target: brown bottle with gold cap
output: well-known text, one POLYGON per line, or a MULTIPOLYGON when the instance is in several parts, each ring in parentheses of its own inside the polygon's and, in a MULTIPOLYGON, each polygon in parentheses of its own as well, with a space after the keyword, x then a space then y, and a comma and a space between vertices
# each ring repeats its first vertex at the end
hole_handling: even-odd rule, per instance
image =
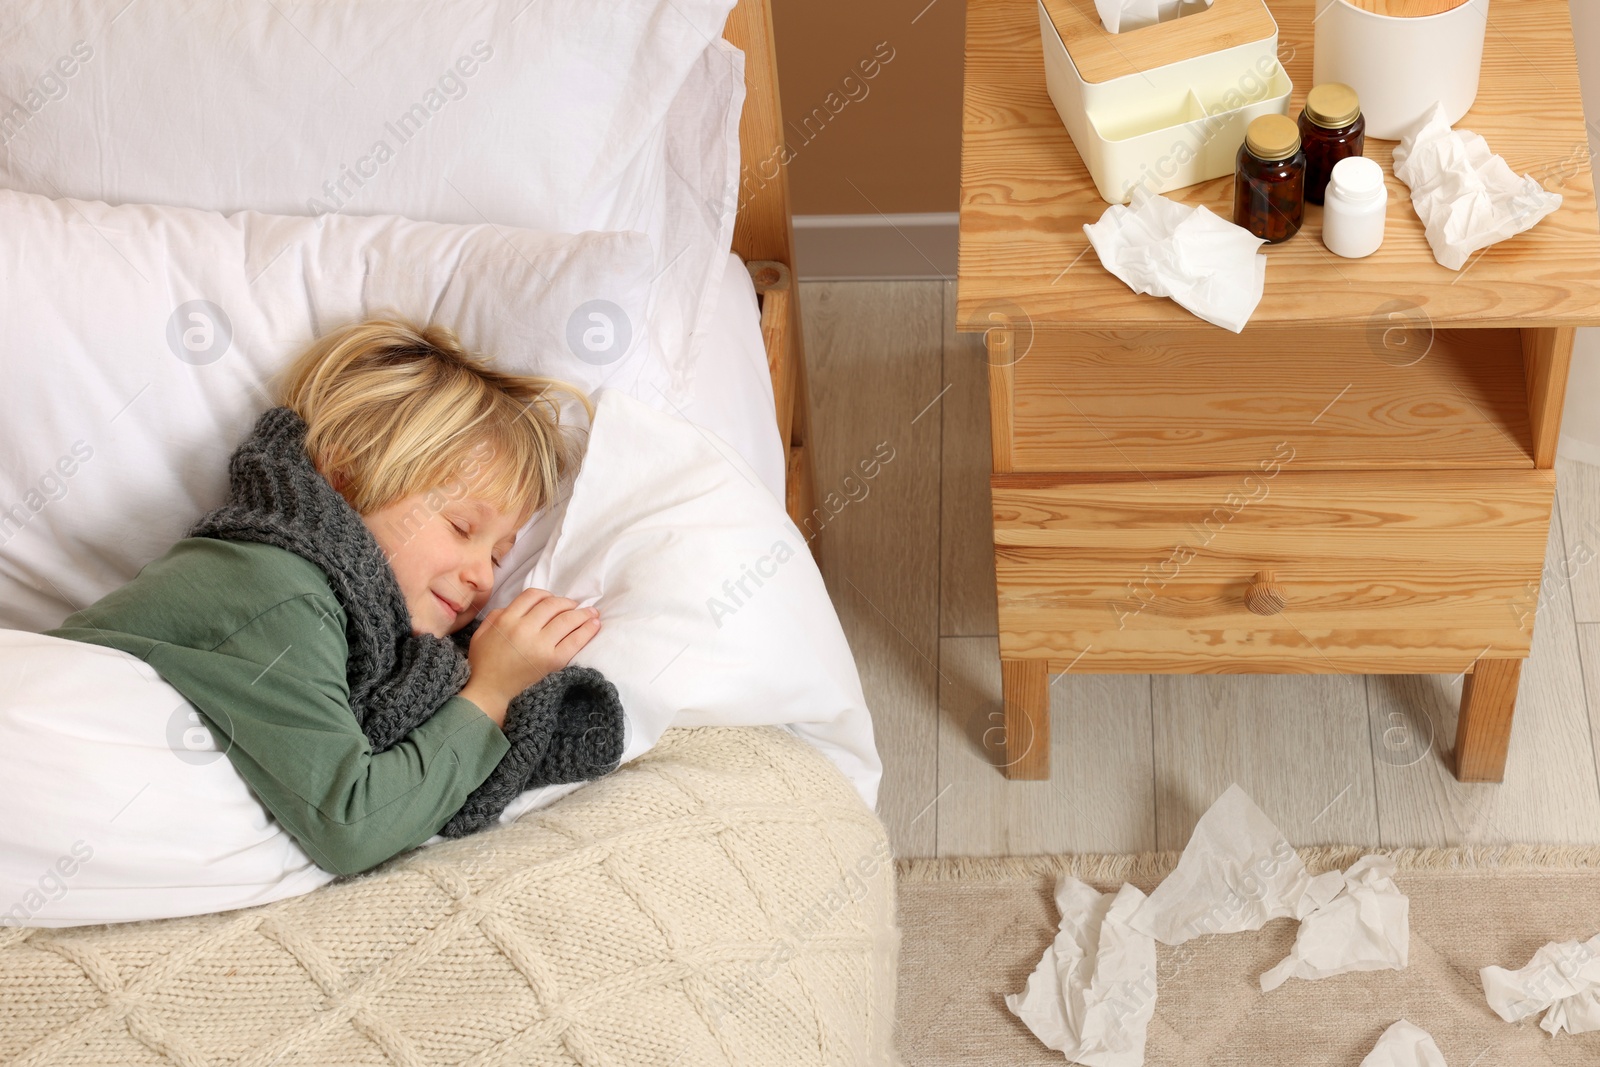
POLYGON ((1307 160, 1305 184, 1305 200, 1321 205, 1334 164, 1343 158, 1364 155, 1365 122, 1355 89, 1343 83, 1330 82, 1315 86, 1308 93, 1306 103, 1297 122, 1307 160))
POLYGON ((1245 140, 1237 153, 1233 222, 1269 243, 1278 243, 1296 235, 1303 221, 1306 157, 1295 121, 1280 113, 1256 117, 1248 126, 1245 140))

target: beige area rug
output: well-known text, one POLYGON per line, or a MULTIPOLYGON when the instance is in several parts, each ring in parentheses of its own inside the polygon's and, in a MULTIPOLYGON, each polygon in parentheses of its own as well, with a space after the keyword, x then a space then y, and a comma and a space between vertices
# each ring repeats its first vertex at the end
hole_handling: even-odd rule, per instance
MULTIPOLYGON (((1504 1022, 1487 1007, 1477 972, 1489 963, 1518 969, 1546 942, 1588 938, 1600 931, 1600 848, 1516 847, 1490 849, 1301 849, 1311 873, 1345 867, 1369 852, 1386 852, 1397 860, 1396 884, 1410 897, 1409 967, 1402 971, 1355 973, 1314 981, 1292 979, 1268 995, 1260 992, 1258 976, 1289 954, 1298 923, 1277 919, 1259 931, 1201 937, 1176 948, 1158 944, 1158 992, 1144 1060, 1149 1067, 1357 1067, 1389 1024, 1404 1016, 1433 1034, 1450 1067, 1600 1066, 1600 1033, 1551 1036, 1539 1028, 1537 1015, 1517 1025, 1504 1022)), ((897 864, 901 950, 898 1009, 899 1049, 907 1067, 1063 1065, 1064 1055, 1043 1045, 1005 1005, 1004 995, 1020 991, 1058 929, 1054 892, 1058 872, 1069 873, 1105 892, 1129 881, 1148 893, 1178 864, 1179 852, 1119 856, 1059 856, 900 860, 897 864)))

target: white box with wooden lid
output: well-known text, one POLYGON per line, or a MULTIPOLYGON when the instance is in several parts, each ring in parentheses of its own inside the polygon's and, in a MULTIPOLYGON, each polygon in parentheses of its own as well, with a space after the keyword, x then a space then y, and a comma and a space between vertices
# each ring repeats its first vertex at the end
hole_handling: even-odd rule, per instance
POLYGON ((1262 114, 1286 114, 1293 85, 1278 59, 1278 28, 1262 0, 1215 0, 1210 8, 1115 35, 1103 29, 1091 0, 1037 0, 1048 93, 1104 201, 1126 204, 1139 184, 1156 194, 1232 173, 1249 121, 1262 114))

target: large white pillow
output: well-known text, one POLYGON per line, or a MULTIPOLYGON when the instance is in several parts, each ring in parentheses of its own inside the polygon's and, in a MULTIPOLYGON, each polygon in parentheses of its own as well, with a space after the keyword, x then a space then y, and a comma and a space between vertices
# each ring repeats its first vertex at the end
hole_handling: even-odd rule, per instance
MULTIPOLYGON (((652 748, 669 726, 784 725, 828 755, 873 809, 882 769, 856 665, 806 539, 739 454, 709 431, 649 408, 619 390, 601 390, 583 464, 558 520, 559 526, 525 583, 601 608, 602 628, 572 662, 597 668, 617 687, 631 729, 621 761, 628 762, 652 748)), ((509 805, 502 817, 506 821, 580 787, 581 783, 531 789, 509 805)), ((521 591, 507 582, 490 598, 489 609, 501 607, 521 591)))
POLYGON ((262 411, 276 403, 272 380, 313 338, 333 326, 389 311, 454 327, 464 342, 517 371, 569 377, 590 390, 608 382, 647 398, 660 396, 660 366, 637 331, 622 357, 594 363, 585 345, 589 310, 601 300, 635 322, 642 321, 653 264, 647 237, 631 232, 566 235, 483 225, 460 226, 385 217, 297 217, 57 200, 0 189, 0 537, 0 629, 45 630, 132 579, 145 564, 165 553, 201 515, 227 500, 227 461, 262 411))
POLYGON ((37 634, 0 629, 0 673, 7 681, 0 699, 0 925, 69 926, 202 914, 262 904, 302 894, 336 877, 316 865, 262 805, 216 742, 196 710, 147 663, 123 651, 37 634))
MULTIPOLYGON (((700 381, 700 368, 708 365, 700 351, 710 340, 723 270, 731 250, 740 192, 741 168, 739 124, 746 93, 743 52, 718 36, 696 62, 666 118, 664 141, 666 188, 662 233, 658 243, 658 268, 663 280, 682 278, 682 286, 703 286, 693 322, 672 327, 666 315, 658 315, 652 324, 661 332, 688 327, 687 358, 670 367, 677 403, 686 395, 693 397, 692 387, 700 381)), ((668 309, 685 303, 667 301, 668 309)), ((667 351, 658 340, 657 350, 667 351)))
POLYGON ((291 214, 392 214, 443 222, 500 224, 553 231, 636 230, 651 235, 657 260, 649 329, 680 393, 688 379, 689 336, 706 325, 701 305, 730 246, 738 178, 738 117, 744 94, 742 54, 719 38, 733 0, 143 0, 3 0, 0 17, 0 186, 56 197, 291 214))

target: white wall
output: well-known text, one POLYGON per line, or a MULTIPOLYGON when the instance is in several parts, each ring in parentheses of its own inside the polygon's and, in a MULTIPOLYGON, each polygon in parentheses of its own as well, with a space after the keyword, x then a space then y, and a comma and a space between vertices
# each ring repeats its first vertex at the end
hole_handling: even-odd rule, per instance
MULTIPOLYGON (((1557 454, 1600 465, 1600 328, 1586 327, 1578 329, 1564 410, 1562 432, 1557 454)), ((1584 108, 1588 123, 1591 164, 1595 163, 1600 146, 1600 49, 1600 4, 1593 0, 1570 0, 1584 108)))

